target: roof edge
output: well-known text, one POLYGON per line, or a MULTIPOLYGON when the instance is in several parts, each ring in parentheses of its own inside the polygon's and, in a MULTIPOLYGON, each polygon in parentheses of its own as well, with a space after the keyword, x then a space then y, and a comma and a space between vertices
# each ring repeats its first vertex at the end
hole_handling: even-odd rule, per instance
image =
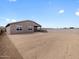
POLYGON ((28 22, 26 21, 31 22, 32 22, 40 26, 41 28, 41 25, 31 20, 23 20, 25 21, 21 21, 9 23, 4 27, 6 27, 11 26, 9 25, 19 23, 24 22, 28 22))

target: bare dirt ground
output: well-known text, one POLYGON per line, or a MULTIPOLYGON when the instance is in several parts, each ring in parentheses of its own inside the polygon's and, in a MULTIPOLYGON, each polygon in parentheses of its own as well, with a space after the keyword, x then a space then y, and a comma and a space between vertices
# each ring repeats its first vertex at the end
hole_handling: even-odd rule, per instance
POLYGON ((14 45, 9 39, 5 33, 1 35, 0 36, 0 59, 23 59, 21 55, 20 55, 18 51, 14 45))
POLYGON ((79 30, 53 30, 51 31, 47 32, 49 33, 41 33, 27 34, 13 35, 8 35, 8 36, 11 41, 15 46, 23 58, 24 59, 79 59, 79 30))
POLYGON ((79 59, 79 30, 52 30, 47 33, 40 33, 24 34, 12 35, 8 35, 4 34, 0 35, 0 59, 79 59))

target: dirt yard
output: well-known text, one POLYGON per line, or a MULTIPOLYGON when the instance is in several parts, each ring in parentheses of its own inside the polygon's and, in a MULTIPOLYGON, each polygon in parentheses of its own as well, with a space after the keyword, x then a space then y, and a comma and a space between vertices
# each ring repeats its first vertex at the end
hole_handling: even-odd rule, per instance
POLYGON ((7 35, 5 33, 1 35, 0 36, 0 59, 23 59, 23 58, 18 51, 14 45, 9 39, 7 35))
POLYGON ((19 52, 23 58, 24 59, 79 59, 79 30, 51 30, 53 31, 49 31, 48 33, 41 33, 27 34, 12 35, 8 35, 8 36, 10 40, 14 45, 19 52))
POLYGON ((38 33, 26 34, 10 35, 5 35, 7 34, 0 35, 0 59, 79 59, 79 30, 52 30, 47 33, 38 33))

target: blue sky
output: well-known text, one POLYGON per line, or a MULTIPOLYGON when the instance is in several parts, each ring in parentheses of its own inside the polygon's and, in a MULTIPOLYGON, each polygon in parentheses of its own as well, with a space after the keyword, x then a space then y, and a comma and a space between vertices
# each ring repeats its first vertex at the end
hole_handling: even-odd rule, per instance
POLYGON ((3 25, 4 26, 8 23, 17 21, 26 20, 28 19, 36 21, 38 23, 39 23, 44 27, 53 27, 51 28, 56 27, 71 27, 69 26, 79 27, 79 0, 1 0, 0 3, 0 25, 3 25))

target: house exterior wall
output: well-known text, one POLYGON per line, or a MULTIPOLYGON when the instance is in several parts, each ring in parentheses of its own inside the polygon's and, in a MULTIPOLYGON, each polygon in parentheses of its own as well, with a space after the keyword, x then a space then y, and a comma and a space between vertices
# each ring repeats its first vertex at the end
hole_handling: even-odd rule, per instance
POLYGON ((34 26, 38 26, 38 25, 32 22, 19 22, 21 23, 17 23, 11 24, 11 25, 7 27, 7 32, 10 34, 16 34, 19 33, 17 34, 22 33, 30 33, 34 32, 34 26), (17 30, 18 26, 20 26, 22 30, 17 30), (31 31, 30 29, 31 27, 31 31))
POLYGON ((8 34, 10 34, 10 26, 6 28, 7 35, 8 34))

